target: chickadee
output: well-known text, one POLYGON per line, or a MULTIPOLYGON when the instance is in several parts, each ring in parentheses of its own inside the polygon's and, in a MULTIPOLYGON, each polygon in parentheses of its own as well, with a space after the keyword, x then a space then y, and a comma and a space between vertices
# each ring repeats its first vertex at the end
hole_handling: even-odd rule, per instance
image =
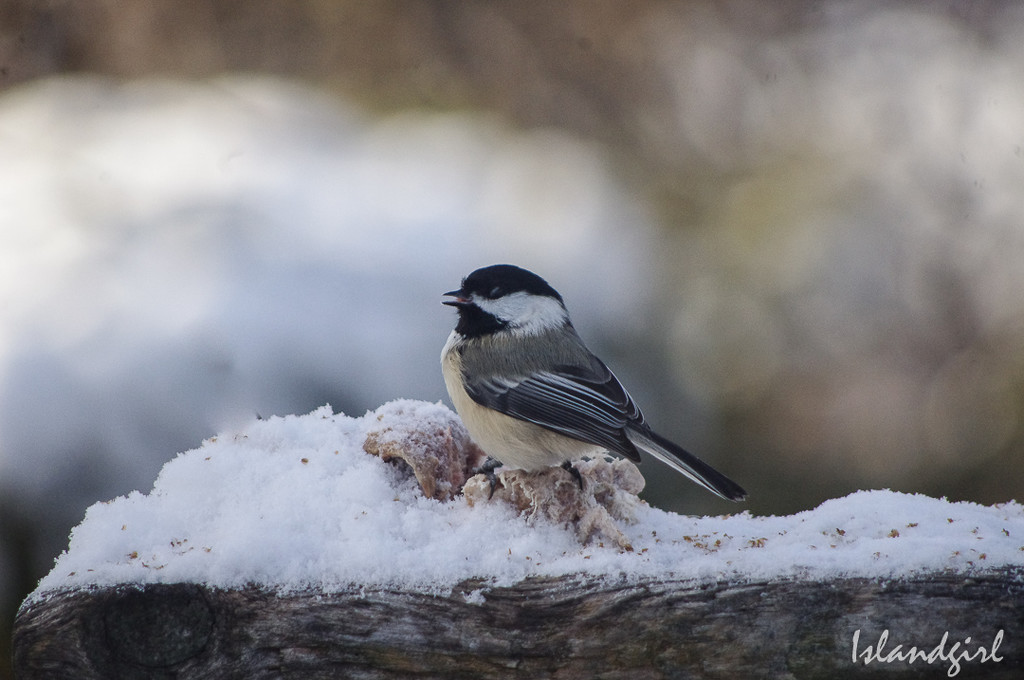
POLYGON ((745 490, 701 460, 651 430, 636 404, 605 364, 588 350, 572 325, 561 296, 545 280, 530 271, 504 263, 479 269, 464 278, 460 289, 445 294, 443 304, 456 307, 459 318, 442 351, 441 360, 446 388, 471 437, 491 458, 508 467, 532 471, 561 464, 583 484, 571 462, 607 450, 640 462, 640 450, 652 455, 716 495, 729 500, 744 500, 745 490))

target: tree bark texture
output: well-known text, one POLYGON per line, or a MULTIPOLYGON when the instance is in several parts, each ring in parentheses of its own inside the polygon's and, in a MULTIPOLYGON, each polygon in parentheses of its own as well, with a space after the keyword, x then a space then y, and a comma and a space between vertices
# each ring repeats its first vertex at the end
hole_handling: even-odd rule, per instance
POLYGON ((15 673, 21 680, 64 678, 532 678, 947 678, 953 669, 948 655, 957 650, 961 678, 1024 678, 1024 569, 1002 569, 971 575, 939 573, 898 580, 845 579, 828 582, 804 581, 694 584, 686 582, 575 577, 530 579, 509 587, 489 587, 485 582, 465 582, 448 595, 353 587, 350 591, 282 593, 257 587, 229 591, 192 584, 129 585, 62 592, 21 608, 13 632, 15 673), (942 643, 945 657, 911 663, 898 657, 913 645, 927 653, 942 643), (991 651, 998 633, 1000 642, 992 657, 977 654, 979 646, 991 651), (878 652, 865 663, 865 650, 878 652))

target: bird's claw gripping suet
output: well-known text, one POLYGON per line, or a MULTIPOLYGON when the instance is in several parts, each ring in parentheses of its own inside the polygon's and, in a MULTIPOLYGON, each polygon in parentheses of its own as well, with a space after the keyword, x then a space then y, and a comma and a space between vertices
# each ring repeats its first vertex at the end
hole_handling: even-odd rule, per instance
POLYGON ((584 483, 581 474, 577 468, 573 465, 572 461, 566 461, 562 463, 561 467, 570 473, 578 483, 580 491, 583 491, 584 487, 584 483))
POLYGON ((473 472, 476 474, 483 474, 489 482, 490 488, 490 492, 488 498, 492 498, 496 487, 498 483, 497 477, 494 470, 502 466, 501 462, 494 458, 488 457, 486 461, 478 468, 473 472))

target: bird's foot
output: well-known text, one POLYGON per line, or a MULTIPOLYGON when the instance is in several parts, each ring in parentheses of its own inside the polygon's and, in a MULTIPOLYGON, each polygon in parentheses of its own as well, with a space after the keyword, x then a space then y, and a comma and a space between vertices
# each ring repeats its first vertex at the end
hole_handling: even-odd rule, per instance
POLYGON ((488 457, 482 465, 474 471, 474 474, 483 474, 489 482, 490 488, 489 499, 493 497, 494 492, 498 482, 494 470, 502 466, 502 463, 494 458, 488 457))
POLYGON ((560 466, 572 475, 578 483, 580 491, 583 491, 584 487, 584 483, 580 472, 575 467, 571 461, 566 461, 560 466))

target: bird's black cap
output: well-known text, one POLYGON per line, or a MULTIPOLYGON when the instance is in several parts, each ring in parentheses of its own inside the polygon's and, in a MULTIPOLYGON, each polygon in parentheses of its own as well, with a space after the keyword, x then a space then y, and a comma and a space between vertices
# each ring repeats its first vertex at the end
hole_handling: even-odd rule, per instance
POLYGON ((445 294, 458 297, 466 297, 473 294, 489 299, 495 299, 513 293, 519 292, 547 296, 563 302, 561 295, 541 277, 528 270, 509 264, 497 264, 478 269, 464 278, 460 290, 445 294))

